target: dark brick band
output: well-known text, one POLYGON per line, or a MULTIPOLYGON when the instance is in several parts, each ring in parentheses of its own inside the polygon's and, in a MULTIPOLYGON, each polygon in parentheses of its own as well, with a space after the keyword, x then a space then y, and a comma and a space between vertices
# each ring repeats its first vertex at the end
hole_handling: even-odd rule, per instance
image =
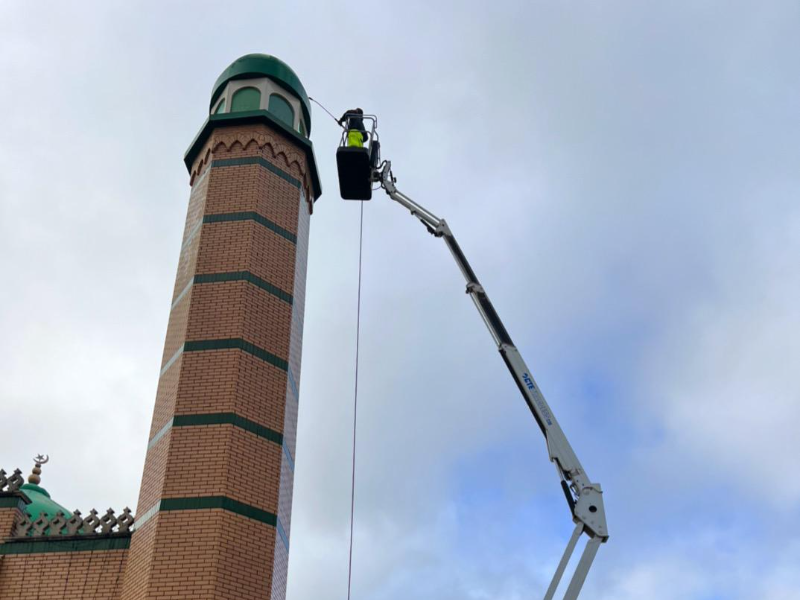
POLYGON ((24 554, 66 552, 78 552, 112 550, 123 550, 128 548, 130 544, 130 534, 121 534, 116 537, 66 539, 46 538, 34 541, 8 541, 0 545, 0 555, 24 554))
POLYGON ((295 187, 301 189, 301 181, 261 157, 243 157, 241 158, 213 160, 211 164, 212 168, 237 166, 258 165, 277 175, 295 187))
POLYGON ((251 343, 239 338, 228 339, 189 341, 185 342, 166 363, 159 372, 162 377, 184 352, 205 351, 223 349, 240 349, 286 372, 291 376, 288 363, 287 361, 260 348, 251 343))
POLYGON ((148 450, 172 427, 182 427, 229 424, 254 434, 259 437, 283 446, 283 434, 234 413, 212 413, 181 415, 177 415, 156 433, 148 444, 148 450))
POLYGON ((160 511, 194 510, 215 509, 222 509, 275 527, 278 519, 275 514, 232 499, 224 496, 210 496, 208 497, 173 498, 162 499, 160 503, 160 511))
POLYGON ((291 305, 293 301, 292 295, 286 292, 266 281, 247 271, 241 271, 237 272, 232 272, 194 275, 193 283, 200 284, 235 281, 246 281, 266 291, 291 305))
POLYGON ((240 349, 284 371, 288 371, 288 362, 284 359, 277 356, 255 345, 240 338, 234 338, 230 339, 202 340, 185 342, 183 348, 184 352, 208 351, 212 350, 229 349, 240 349))
POLYGON ((252 220, 283 237, 294 244, 297 244, 297 236, 293 233, 283 228, 256 212, 252 211, 245 212, 210 214, 203 216, 203 223, 211 223, 252 220))
POLYGON ((194 284, 201 284, 234 281, 246 281, 275 296, 291 305, 294 301, 292 295, 282 290, 276 286, 260 278, 248 271, 233 272, 196 275, 189 283, 175 298, 171 306, 171 310, 174 310, 194 284))
MULTIPOLYGON (((205 497, 171 498, 165 498, 159 501, 142 515, 137 517, 135 528, 139 529, 157 513, 174 511, 220 509, 249 518, 276 528, 287 550, 289 545, 289 541, 277 516, 271 512, 246 504, 225 496, 209 496, 205 497)), ((0 545, 1 550, 4 545, 0 545)))
POLYGON ((173 427, 179 427, 196 426, 220 424, 230 424, 234 426, 245 430, 257 436, 280 445, 283 444, 283 434, 234 413, 208 413, 206 414, 184 415, 176 415, 173 419, 173 427))

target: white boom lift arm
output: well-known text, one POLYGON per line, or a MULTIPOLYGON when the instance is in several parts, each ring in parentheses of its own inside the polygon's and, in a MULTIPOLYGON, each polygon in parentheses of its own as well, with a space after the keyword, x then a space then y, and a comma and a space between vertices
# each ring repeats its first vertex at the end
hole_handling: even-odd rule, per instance
POLYGON ((543 600, 552 600, 579 538, 583 532, 589 537, 564 596, 564 600, 576 600, 600 545, 609 539, 601 487, 589 479, 518 350, 511 338, 446 222, 418 204, 396 188, 390 161, 384 161, 372 174, 373 181, 379 182, 388 195, 423 223, 431 234, 444 240, 466 281, 466 289, 489 331, 506 365, 545 437, 550 460, 555 464, 561 481, 561 485, 576 525, 543 600))

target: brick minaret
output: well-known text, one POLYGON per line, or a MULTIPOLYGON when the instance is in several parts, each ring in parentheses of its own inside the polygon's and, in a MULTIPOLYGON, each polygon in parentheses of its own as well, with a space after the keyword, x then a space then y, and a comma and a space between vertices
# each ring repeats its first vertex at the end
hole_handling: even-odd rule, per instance
POLYGON ((296 75, 285 63, 267 55, 247 55, 234 62, 218 79, 213 89, 209 116, 184 159, 191 176, 191 191, 137 512, 137 527, 132 539, 122 599, 284 599, 286 586, 309 224, 309 218, 320 188, 309 132, 311 123, 308 96, 296 75))

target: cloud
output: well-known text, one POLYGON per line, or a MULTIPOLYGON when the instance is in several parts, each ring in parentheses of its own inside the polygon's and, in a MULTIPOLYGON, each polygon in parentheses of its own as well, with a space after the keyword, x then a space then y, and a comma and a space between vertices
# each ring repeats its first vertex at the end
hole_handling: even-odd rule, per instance
POLYGON ((796 336, 800 323, 797 300, 800 295, 800 274, 795 258, 800 250, 797 233, 800 229, 800 213, 783 215, 780 223, 763 223, 764 217, 751 221, 751 235, 742 237, 738 248, 732 250, 732 256, 717 263, 715 293, 706 301, 694 306, 676 322, 664 345, 649 358, 644 376, 652 398, 652 409, 663 421, 668 433, 667 447, 680 449, 681 455, 694 458, 691 462, 699 469, 720 469, 741 486, 744 493, 756 495, 776 508, 795 509, 800 499, 800 483, 785 475, 800 450, 794 426, 800 418, 800 397, 793 384, 795 366, 800 360, 800 348, 796 336), (775 483, 780 481, 781 494, 775 495, 775 483))
MULTIPOLYGON (((250 51, 272 52, 293 66, 310 92, 335 112, 355 103, 379 114, 384 156, 393 160, 400 188, 449 222, 590 474, 604 485, 612 538, 602 549, 587 582, 587 598, 796 598, 798 484, 792 479, 799 448, 791 427, 799 418, 791 368, 798 360, 798 232, 797 5, 792 2, 644 5, 620 0, 601 5, 503 1, 455 3, 244 4, 222 16, 212 3, 72 3, 69 8, 17 4, 0 8, 0 77, 16 93, 0 95, 6 125, 0 147, 0 261, 5 283, 0 288, 0 391, 9 425, 0 442, 2 468, 28 467, 35 452, 53 455, 42 479, 55 498, 74 509, 135 504, 188 191, 181 155, 205 117, 210 85, 232 58, 250 51)), ((380 195, 366 207, 354 579, 358 597, 521 598, 543 592, 569 534, 570 523, 543 441, 463 290, 463 282, 444 245, 380 195)), ((333 153, 339 131, 315 106, 313 134, 324 191, 312 218, 290 575, 290 599, 301 600, 345 589, 348 545, 358 206, 337 199, 333 153)))

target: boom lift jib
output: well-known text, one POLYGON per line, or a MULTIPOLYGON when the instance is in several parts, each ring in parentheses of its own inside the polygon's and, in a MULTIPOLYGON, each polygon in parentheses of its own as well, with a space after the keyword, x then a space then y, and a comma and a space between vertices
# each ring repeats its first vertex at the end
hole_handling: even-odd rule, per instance
POLYGON ((362 148, 348 148, 345 134, 337 152, 337 162, 341 192, 344 199, 371 200, 372 184, 378 184, 395 201, 405 208, 425 226, 429 233, 445 242, 466 281, 466 289, 491 335, 501 356, 545 438, 550 460, 555 464, 562 489, 570 509, 575 527, 543 600, 552 600, 580 536, 585 533, 589 538, 565 592, 564 600, 576 600, 600 545, 609 539, 601 486, 589 478, 562 430, 528 368, 445 220, 438 217, 398 190, 390 161, 380 162, 380 146, 377 133, 377 118, 373 115, 363 115, 363 120, 372 123, 368 143, 362 148))

